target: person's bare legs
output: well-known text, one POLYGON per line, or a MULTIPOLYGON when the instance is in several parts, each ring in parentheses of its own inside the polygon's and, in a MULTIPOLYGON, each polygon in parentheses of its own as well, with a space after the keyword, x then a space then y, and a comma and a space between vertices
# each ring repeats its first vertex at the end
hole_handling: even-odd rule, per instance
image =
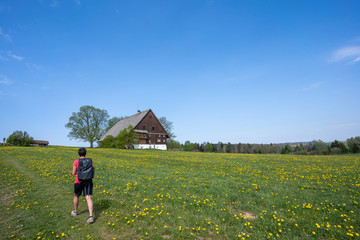
POLYGON ((91 196, 92 195, 87 195, 85 196, 87 203, 89 212, 89 216, 93 216, 93 202, 91 196))
POLYGON ((75 193, 74 196, 74 200, 73 198, 74 206, 74 211, 77 212, 78 211, 79 197, 79 195, 78 197, 75 193))

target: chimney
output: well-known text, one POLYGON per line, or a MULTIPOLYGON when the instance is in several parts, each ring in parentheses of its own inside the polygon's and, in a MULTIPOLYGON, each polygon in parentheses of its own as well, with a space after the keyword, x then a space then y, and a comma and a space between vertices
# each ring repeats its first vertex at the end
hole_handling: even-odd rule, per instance
POLYGON ((139 110, 137 110, 137 113, 140 114, 142 112, 139 110))

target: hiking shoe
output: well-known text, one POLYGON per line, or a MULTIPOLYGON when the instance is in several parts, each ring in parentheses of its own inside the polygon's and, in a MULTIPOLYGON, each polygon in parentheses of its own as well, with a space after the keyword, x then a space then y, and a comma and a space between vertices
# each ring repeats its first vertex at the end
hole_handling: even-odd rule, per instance
POLYGON ((94 223, 94 219, 93 216, 89 216, 88 221, 87 219, 87 223, 94 223))
POLYGON ((75 211, 72 211, 71 214, 73 216, 77 216, 79 214, 75 211))

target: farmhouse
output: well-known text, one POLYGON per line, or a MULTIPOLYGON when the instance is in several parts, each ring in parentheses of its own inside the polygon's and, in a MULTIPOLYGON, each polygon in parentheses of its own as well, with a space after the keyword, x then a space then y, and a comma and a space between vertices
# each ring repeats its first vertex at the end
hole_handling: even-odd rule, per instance
POLYGON ((103 140, 109 135, 116 137, 122 130, 132 125, 139 139, 139 143, 133 146, 136 149, 143 149, 152 148, 164 150, 167 150, 166 141, 169 137, 167 133, 151 109, 142 112, 138 110, 137 114, 136 114, 121 120, 117 123, 104 134, 99 140, 100 143, 103 140))

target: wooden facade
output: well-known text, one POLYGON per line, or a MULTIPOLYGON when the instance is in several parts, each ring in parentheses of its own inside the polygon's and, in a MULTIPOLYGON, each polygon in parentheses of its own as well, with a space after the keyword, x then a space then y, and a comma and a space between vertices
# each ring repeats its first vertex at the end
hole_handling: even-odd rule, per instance
POLYGON ((138 133, 139 143, 140 144, 166 144, 166 139, 168 138, 168 134, 167 133, 159 121, 151 110, 149 110, 149 111, 145 116, 138 124, 138 125, 134 127, 134 130, 138 133))

